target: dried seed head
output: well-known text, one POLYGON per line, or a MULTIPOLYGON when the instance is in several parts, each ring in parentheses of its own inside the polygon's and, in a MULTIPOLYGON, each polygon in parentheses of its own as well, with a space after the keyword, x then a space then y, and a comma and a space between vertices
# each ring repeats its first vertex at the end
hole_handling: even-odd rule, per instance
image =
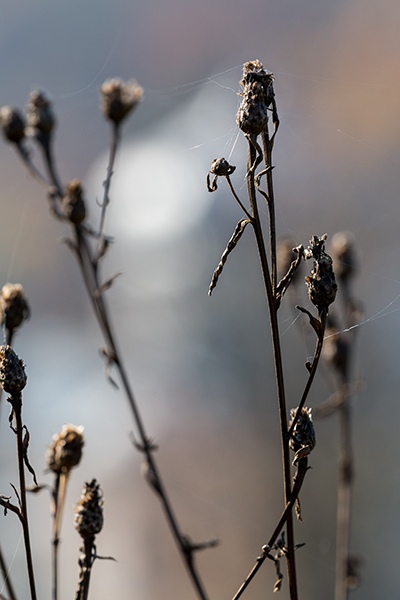
POLYGON ((334 235, 332 239, 331 250, 333 260, 335 267, 335 272, 339 281, 346 282, 350 276, 354 274, 356 263, 354 251, 355 236, 350 232, 345 231, 343 232, 339 232, 334 235))
POLYGON ((27 111, 26 115, 28 127, 28 131, 30 135, 44 134, 49 135, 55 126, 55 118, 52 110, 50 101, 46 97, 43 92, 36 90, 30 93, 30 95, 27 107, 27 111))
POLYGON ((61 431, 53 436, 52 441, 46 453, 46 460, 48 468, 57 474, 62 473, 68 473, 71 469, 79 464, 82 456, 82 451, 84 444, 84 438, 82 434, 84 427, 76 427, 70 424, 67 424, 62 427, 61 431))
POLYGON ((6 393, 10 393, 12 395, 17 395, 23 390, 26 385, 27 379, 24 362, 20 359, 14 351, 11 346, 3 345, 0 348, 0 384, 2 388, 6 393))
POLYGON ((77 225, 83 222, 86 216, 86 210, 81 181, 79 179, 75 179, 67 185, 66 192, 62 204, 62 210, 64 217, 72 223, 77 225))
POLYGON ((0 110, 0 125, 2 129, 4 137, 9 141, 14 143, 19 144, 25 136, 25 124, 24 119, 18 110, 9 106, 3 106, 0 110))
MULTIPOLYGON (((303 407, 301 411, 298 419, 294 427, 289 443, 290 448, 296 453, 303 449, 308 448, 311 453, 316 444, 315 433, 312 417, 312 409, 303 407)), ((297 409, 295 408, 290 411, 291 420, 289 426, 290 427, 296 413, 297 409)))
POLYGON ((210 172, 214 175, 219 176, 224 176, 231 175, 235 171, 236 167, 232 165, 230 165, 228 161, 224 158, 217 158, 212 161, 210 172))
POLYGON ((124 120, 129 113, 134 110, 143 97, 143 91, 137 81, 133 79, 126 83, 116 78, 105 81, 99 90, 100 94, 100 104, 101 110, 105 118, 110 120, 117 124, 124 120))
POLYGON ((30 315, 30 309, 23 289, 21 284, 15 284, 7 283, 2 288, 0 296, 0 324, 10 331, 12 331, 20 326, 30 315))
POLYGON ((265 71, 261 62, 257 60, 245 64, 243 70, 243 79, 240 84, 243 86, 242 101, 236 116, 236 121, 238 126, 244 133, 258 135, 266 129, 268 121, 268 110, 275 97, 273 85, 273 75, 265 71))
POLYGON ((94 479, 89 483, 85 483, 79 503, 75 510, 74 526, 77 531, 82 538, 87 538, 92 537, 99 533, 102 529, 104 520, 103 515, 103 505, 102 492, 98 483, 96 483, 96 479, 94 479))
POLYGON ((335 275, 332 268, 332 259, 325 251, 326 234, 320 238, 316 236, 310 241, 310 245, 305 251, 305 258, 314 258, 314 266, 310 275, 305 278, 308 289, 308 294, 311 301, 318 309, 318 311, 327 310, 329 306, 335 299, 338 287, 335 280, 335 275))

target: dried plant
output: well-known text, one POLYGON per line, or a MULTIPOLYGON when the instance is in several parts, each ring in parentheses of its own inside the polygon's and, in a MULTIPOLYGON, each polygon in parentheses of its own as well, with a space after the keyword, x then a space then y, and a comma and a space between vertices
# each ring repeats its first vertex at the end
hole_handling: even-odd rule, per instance
POLYGON ((237 170, 224 158, 215 159, 207 176, 207 188, 210 193, 216 191, 218 178, 224 176, 235 199, 246 216, 239 222, 231 239, 212 278, 209 293, 215 288, 228 256, 236 246, 246 226, 251 225, 255 235, 269 310, 274 356, 283 460, 284 499, 285 507, 277 527, 254 567, 235 596, 235 600, 240 597, 266 558, 271 558, 270 550, 276 548, 279 552, 273 559, 277 568, 278 579, 274 592, 281 587, 282 574, 279 568, 279 558, 286 556, 290 598, 296 600, 298 596, 295 560, 295 550, 298 546, 294 543, 293 508, 297 502, 297 515, 299 516, 298 496, 307 468, 308 455, 315 446, 315 436, 310 411, 305 405, 317 368, 321 354, 329 307, 336 297, 337 287, 332 267, 332 260, 325 250, 326 236, 314 236, 306 250, 301 244, 293 249, 297 258, 287 265, 287 271, 278 283, 277 278, 277 246, 275 216, 275 204, 272 173, 272 151, 279 124, 272 74, 265 70, 261 62, 257 60, 245 64, 242 82, 242 99, 236 118, 237 124, 248 142, 248 154, 246 176, 249 207, 245 206, 234 189, 230 176, 237 170), (313 360, 306 363, 308 378, 298 406, 290 412, 290 424, 287 408, 281 349, 277 314, 283 297, 295 277, 302 259, 313 259, 313 268, 306 280, 309 298, 318 311, 315 317, 305 308, 298 306, 299 310, 307 315, 317 337, 317 342, 313 360), (269 258, 267 253, 258 204, 260 198, 267 203, 269 219, 269 258), (292 463, 298 468, 292 483, 290 449, 296 453, 292 463), (273 133, 268 132, 270 116, 272 117, 273 133), (266 192, 261 187, 263 178, 266 183, 266 192), (281 535, 286 524, 286 536, 281 535))

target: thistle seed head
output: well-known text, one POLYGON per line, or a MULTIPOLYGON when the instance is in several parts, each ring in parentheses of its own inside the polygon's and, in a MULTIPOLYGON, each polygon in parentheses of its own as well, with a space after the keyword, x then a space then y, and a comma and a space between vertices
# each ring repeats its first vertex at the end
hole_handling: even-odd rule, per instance
POLYGON ((27 120, 29 134, 34 135, 41 134, 50 135, 55 126, 56 121, 53 112, 50 101, 46 97, 43 92, 36 90, 31 92, 28 103, 26 116, 27 120))
POLYGON ((52 441, 46 453, 46 460, 48 468, 57 474, 64 473, 68 473, 71 469, 79 464, 82 456, 82 451, 84 444, 84 438, 82 434, 84 427, 76 427, 70 424, 67 424, 62 427, 61 431, 53 436, 52 441))
POLYGON ((305 278, 308 289, 308 293, 310 300, 317 308, 320 313, 323 309, 327 310, 329 306, 335 299, 338 287, 335 280, 335 276, 332 266, 332 259, 325 251, 326 234, 320 238, 316 236, 310 241, 310 245, 305 251, 305 258, 314 258, 314 265, 310 275, 305 278))
POLYGON ((242 101, 236 116, 236 121, 238 126, 244 133, 257 135, 261 133, 266 129, 268 121, 268 110, 275 97, 273 85, 273 75, 265 71, 261 62, 257 60, 245 64, 243 70, 243 78, 240 84, 243 86, 242 101))
MULTIPOLYGON (((312 417, 312 409, 303 407, 301 411, 298 419, 294 427, 289 443, 290 449, 297 453, 304 448, 308 448, 311 453, 316 443, 315 432, 312 417)), ((290 427, 298 408, 295 408, 290 410, 290 416, 291 418, 289 426, 290 427)))
POLYGON ((23 390, 27 382, 27 375, 26 375, 24 362, 20 359, 14 351, 11 346, 3 345, 0 348, 0 385, 5 392, 11 394, 12 396, 17 395, 23 390))
POLYGON ((103 505, 102 492, 95 478, 89 483, 85 483, 79 503, 75 510, 74 526, 77 531, 82 538, 87 538, 92 537, 99 533, 102 529, 104 520, 103 515, 103 505))
POLYGON ((17 109, 9 106, 3 106, 0 110, 0 123, 5 139, 18 145, 25 136, 25 122, 23 117, 17 109))
POLYGON ((354 249, 355 237, 351 232, 343 231, 345 232, 339 232, 334 235, 332 239, 331 250, 333 260, 335 267, 335 272, 339 281, 346 282, 353 275, 356 264, 354 249))
POLYGON ((117 124, 124 120, 129 113, 133 111, 141 100, 143 95, 143 91, 140 85, 133 79, 126 83, 119 79, 110 79, 105 81, 99 90, 100 94, 100 104, 101 110, 105 118, 110 120, 117 124))
POLYGON ((30 315, 30 309, 23 289, 21 284, 15 284, 7 283, 2 288, 0 296, 0 321, 1 325, 10 331, 12 331, 20 326, 30 315))
POLYGON ((86 216, 86 210, 81 181, 79 179, 75 179, 67 185, 66 192, 62 202, 62 210, 64 217, 72 223, 78 225, 82 223, 86 216))

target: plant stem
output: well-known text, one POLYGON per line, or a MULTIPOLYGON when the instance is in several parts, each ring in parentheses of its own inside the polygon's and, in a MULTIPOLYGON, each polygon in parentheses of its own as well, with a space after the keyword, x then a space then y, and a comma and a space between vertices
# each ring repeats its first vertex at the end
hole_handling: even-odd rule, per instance
POLYGON ((91 572, 94 560, 93 556, 94 550, 94 542, 95 536, 93 536, 84 539, 81 549, 83 553, 79 559, 80 571, 80 575, 77 592, 74 600, 87 600, 89 591, 89 587, 91 572))
MULTIPOLYGON (((275 294, 272 287, 261 224, 256 199, 254 177, 252 166, 256 158, 256 150, 249 138, 248 159, 248 192, 253 218, 252 222, 256 239, 267 298, 268 302, 271 328, 279 409, 283 463, 283 470, 285 505, 290 501, 291 493, 291 472, 287 417, 282 359, 280 345, 275 294)), ((287 564, 290 595, 291 600, 298 600, 294 550, 293 518, 291 510, 287 517, 287 544, 288 548, 287 559, 287 564)))
POLYGON ((16 597, 10 578, 6 564, 1 550, 0 548, 0 568, 3 574, 4 580, 5 585, 9 596, 9 600, 17 600, 16 597))
POLYGON ((22 434, 23 430, 22 419, 22 401, 21 394, 11 397, 15 422, 15 427, 17 442, 18 469, 19 473, 20 493, 20 510, 21 514, 20 519, 22 524, 27 565, 29 582, 31 595, 31 600, 36 600, 36 594, 34 574, 30 540, 26 496, 26 491, 24 465, 24 451, 22 434))

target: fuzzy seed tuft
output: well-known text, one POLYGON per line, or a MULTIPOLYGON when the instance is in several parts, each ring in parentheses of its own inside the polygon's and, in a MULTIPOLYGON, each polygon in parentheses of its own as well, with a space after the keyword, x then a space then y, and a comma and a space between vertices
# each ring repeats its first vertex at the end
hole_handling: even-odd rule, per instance
POLYGON ((143 97, 143 90, 134 78, 125 84, 120 78, 110 79, 105 81, 99 90, 100 94, 100 104, 101 110, 105 118, 110 120, 117 124, 124 120, 129 113, 134 110, 143 97))
POLYGON ((65 424, 62 428, 60 432, 54 435, 46 454, 46 460, 48 468, 57 474, 62 473, 68 473, 71 469, 79 464, 82 456, 82 451, 84 444, 84 437, 82 434, 84 428, 82 426, 76 427, 70 424, 65 424))

